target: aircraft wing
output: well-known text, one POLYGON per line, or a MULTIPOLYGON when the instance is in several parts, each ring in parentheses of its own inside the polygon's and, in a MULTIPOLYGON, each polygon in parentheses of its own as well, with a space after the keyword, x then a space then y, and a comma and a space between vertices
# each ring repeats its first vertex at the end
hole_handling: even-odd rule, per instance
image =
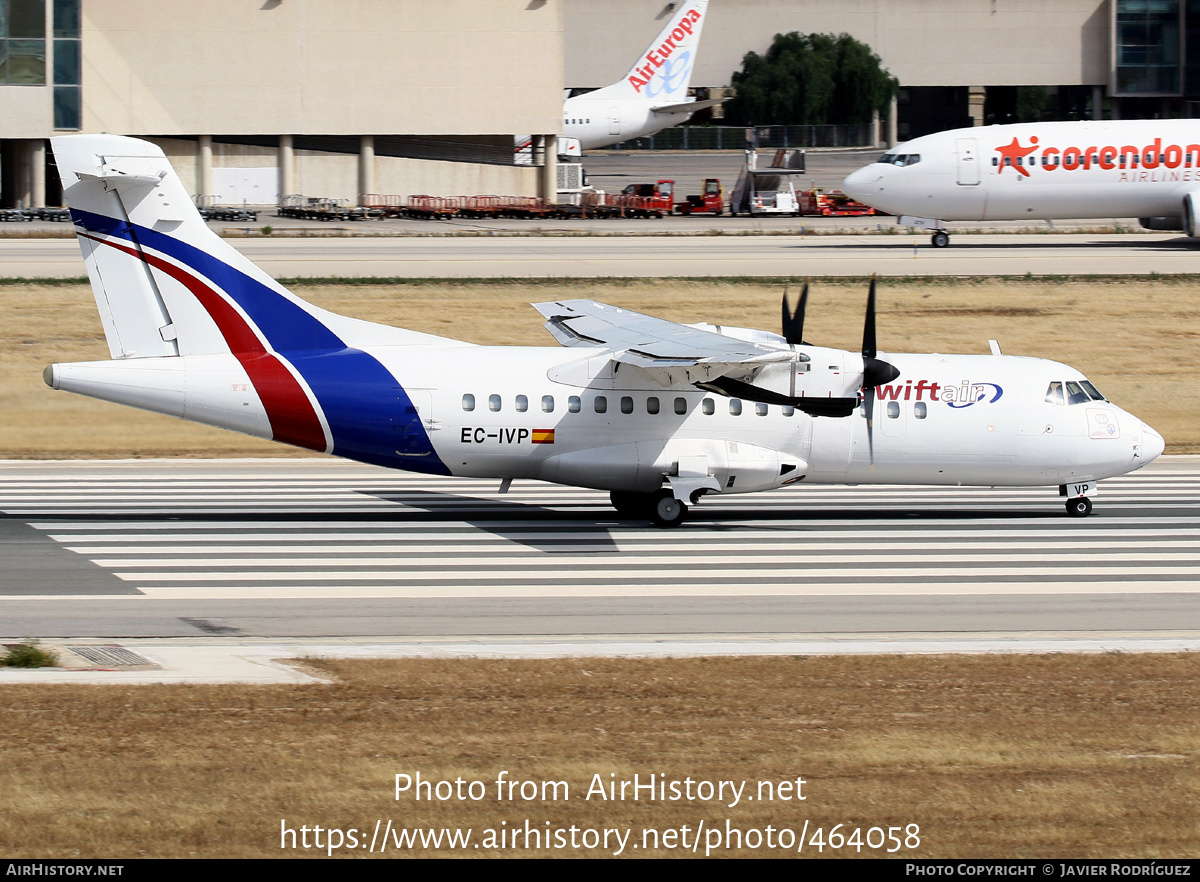
POLYGON ((630 365, 665 387, 686 383, 708 382, 723 377, 752 378, 767 364, 793 362, 797 357, 793 350, 767 347, 585 299, 532 304, 547 320, 544 325, 562 345, 610 349, 616 362, 630 365))
POLYGON ((708 99, 656 106, 651 108, 652 112, 665 114, 687 112, 693 112, 710 107, 716 106, 730 99, 725 98, 708 99))

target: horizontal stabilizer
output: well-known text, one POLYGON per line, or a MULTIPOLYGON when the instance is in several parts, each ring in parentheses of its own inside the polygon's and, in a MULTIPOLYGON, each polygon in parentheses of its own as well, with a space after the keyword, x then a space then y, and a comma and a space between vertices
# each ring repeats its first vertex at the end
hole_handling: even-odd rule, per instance
POLYGON ((658 106, 651 108, 652 112, 660 114, 693 113, 697 111, 722 104, 727 98, 716 98, 685 102, 658 106))

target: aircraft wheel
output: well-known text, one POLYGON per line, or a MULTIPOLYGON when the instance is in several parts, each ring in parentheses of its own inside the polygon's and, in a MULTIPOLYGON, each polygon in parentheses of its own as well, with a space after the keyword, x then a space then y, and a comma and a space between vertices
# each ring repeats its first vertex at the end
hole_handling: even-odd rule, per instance
POLYGON ((1082 518, 1090 515, 1093 506, 1091 500, 1085 496, 1068 500, 1066 504, 1066 509, 1069 516, 1082 518))
POLYGON ((610 502, 619 515, 626 517, 637 517, 646 516, 648 510, 653 499, 651 495, 625 491, 610 491, 610 502))
POLYGON ((651 514, 651 519, 655 525, 662 528, 675 527, 682 523, 687 511, 687 506, 676 499, 670 490, 662 490, 655 494, 651 514))
POLYGON ((949 236, 945 231, 935 231, 931 237, 931 242, 934 247, 941 248, 947 247, 950 241, 949 236))

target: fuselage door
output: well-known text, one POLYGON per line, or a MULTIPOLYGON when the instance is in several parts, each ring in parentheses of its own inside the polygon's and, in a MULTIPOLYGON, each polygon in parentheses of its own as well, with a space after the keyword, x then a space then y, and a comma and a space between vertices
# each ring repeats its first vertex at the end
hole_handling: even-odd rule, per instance
POLYGON ((403 456, 421 456, 431 454, 430 433, 440 428, 439 421, 433 416, 433 398, 431 392, 423 390, 401 391, 397 405, 398 412, 393 424, 394 441, 396 452, 403 456))
POLYGON ((957 180, 959 185, 968 186, 978 185, 981 179, 980 174, 977 138, 958 138, 956 142, 957 166, 957 180))

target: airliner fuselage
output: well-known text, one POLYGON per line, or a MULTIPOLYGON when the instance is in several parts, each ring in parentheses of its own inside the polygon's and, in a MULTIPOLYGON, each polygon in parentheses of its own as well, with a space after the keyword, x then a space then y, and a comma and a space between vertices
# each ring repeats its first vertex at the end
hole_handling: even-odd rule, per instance
POLYGON ((1178 229, 1188 229, 1188 213, 1193 195, 1200 192, 1200 120, 1132 120, 1114 121, 1034 123, 958 129, 921 137, 892 148, 879 160, 847 176, 842 187, 852 197, 895 215, 942 221, 968 221, 1089 218, 1158 218, 1178 220, 1178 229))

